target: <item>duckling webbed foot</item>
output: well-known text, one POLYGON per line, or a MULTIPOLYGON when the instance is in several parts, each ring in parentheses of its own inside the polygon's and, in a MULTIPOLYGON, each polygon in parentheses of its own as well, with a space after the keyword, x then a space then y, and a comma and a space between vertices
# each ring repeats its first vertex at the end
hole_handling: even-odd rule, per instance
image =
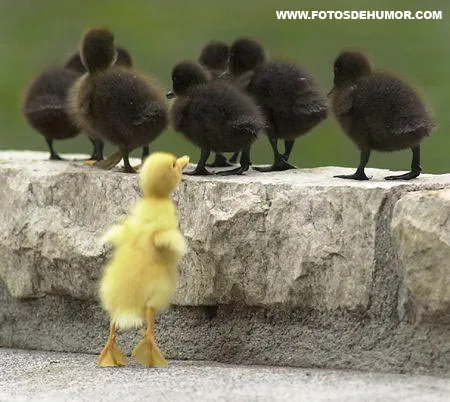
POLYGON ((213 162, 209 164, 206 164, 206 166, 211 167, 231 167, 233 164, 229 161, 228 161, 224 155, 220 153, 216 153, 215 158, 213 162))
POLYGON ((46 138, 46 141, 49 148, 50 154, 49 160, 56 160, 61 161, 66 160, 60 156, 55 150, 53 146, 53 139, 46 138))
POLYGON ((368 163, 371 151, 369 150, 361 150, 360 157, 360 163, 355 173, 351 175, 337 175, 333 177, 345 179, 350 179, 362 181, 365 180, 369 180, 370 178, 366 176, 365 171, 365 167, 368 163))
POLYGON ((362 181, 366 180, 370 180, 370 178, 365 174, 364 169, 360 170, 361 169, 357 169, 357 170, 354 174, 348 175, 336 175, 334 176, 335 178, 350 179, 362 181))
POLYGON ((273 164, 270 166, 255 167, 254 169, 260 172, 283 171, 293 169, 297 169, 297 167, 287 162, 280 154, 275 160, 273 164))
POLYGON ((147 367, 168 367, 168 363, 162 354, 156 342, 154 335, 154 329, 155 313, 153 308, 147 308, 147 318, 148 326, 143 340, 137 345, 133 351, 133 355, 139 363, 147 367))
POLYGON ((389 181, 398 180, 410 180, 415 178, 419 176, 422 170, 422 168, 420 164, 420 146, 419 146, 412 148, 413 158, 412 157, 411 167, 411 171, 405 174, 399 175, 389 176, 385 177, 385 180, 391 180, 389 181))
POLYGON ((122 157, 122 155, 120 151, 116 151, 105 159, 100 161, 97 161, 93 163, 94 166, 103 169, 110 170, 114 167, 121 161, 122 157))
POLYGON ((124 366, 126 363, 126 357, 119 347, 116 342, 116 328, 114 323, 111 323, 110 329, 110 333, 106 344, 101 353, 98 360, 98 365, 101 367, 115 367, 124 366))
POLYGON ((212 173, 207 170, 204 166, 202 167, 198 165, 197 166, 193 171, 185 172, 183 172, 183 175, 193 176, 212 175, 212 173))
POLYGON ((410 180, 416 178, 421 174, 421 170, 417 170, 415 171, 411 171, 405 174, 400 175, 396 175, 390 176, 385 177, 385 180, 393 181, 396 180, 410 180))
POLYGON ((233 169, 220 172, 216 173, 216 174, 221 176, 236 175, 240 175, 249 170, 251 164, 250 157, 250 150, 249 148, 242 151, 240 162, 240 167, 238 168, 233 169))
POLYGON ((202 148, 201 151, 200 159, 194 171, 187 172, 183 172, 184 175, 196 176, 199 175, 211 175, 212 173, 207 170, 205 166, 206 166, 206 162, 209 157, 210 153, 210 151, 211 150, 202 148))

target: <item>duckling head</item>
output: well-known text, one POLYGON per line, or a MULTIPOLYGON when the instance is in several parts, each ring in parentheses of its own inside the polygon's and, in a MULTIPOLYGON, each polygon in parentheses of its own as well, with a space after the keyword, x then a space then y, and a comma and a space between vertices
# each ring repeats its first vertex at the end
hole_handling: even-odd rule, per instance
POLYGON ((201 52, 199 57, 199 61, 202 65, 211 70, 216 70, 223 71, 227 69, 229 56, 229 47, 227 43, 220 41, 209 41, 204 47, 201 52))
POLYGON ((210 80, 209 72, 198 63, 189 61, 179 62, 173 69, 172 72, 172 79, 173 89, 167 94, 167 98, 171 99, 179 95, 184 95, 188 93, 190 89, 198 85, 204 84, 210 80))
POLYGON ((175 155, 168 153, 157 152, 150 155, 143 164, 140 174, 140 185, 145 197, 166 198, 170 196, 173 191, 177 188, 181 180, 183 167, 186 167, 189 162, 189 157, 185 156, 178 158, 175 155))
POLYGON ((131 56, 129 52, 125 48, 121 47, 117 47, 116 49, 117 53, 117 59, 115 63, 115 65, 127 68, 131 68, 133 65, 133 61, 131 56))
POLYGON ((371 74, 372 70, 371 64, 367 56, 359 52, 351 51, 344 51, 336 58, 334 65, 334 86, 337 88, 350 85, 356 80, 366 75, 371 74))
POLYGON ((262 45, 253 39, 245 38, 239 38, 231 45, 229 57, 229 69, 232 75, 237 76, 247 72, 256 68, 266 60, 266 55, 262 45))
POLYGON ((82 40, 81 47, 81 59, 88 72, 93 73, 102 71, 108 68, 114 64, 117 58, 117 52, 114 43, 114 36, 112 32, 105 28, 97 28, 95 29, 91 29, 87 31, 82 40))

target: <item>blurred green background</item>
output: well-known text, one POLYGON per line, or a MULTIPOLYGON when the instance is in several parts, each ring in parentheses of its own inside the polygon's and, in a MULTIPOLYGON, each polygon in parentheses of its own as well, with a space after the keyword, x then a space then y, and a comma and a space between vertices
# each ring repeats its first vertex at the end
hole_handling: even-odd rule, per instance
MULTIPOLYGON (((63 62, 64 58, 76 48, 81 34, 86 27, 108 26, 114 31, 117 43, 126 46, 131 52, 137 67, 156 76, 163 87, 169 88, 171 68, 178 60, 196 58, 205 40, 216 39, 230 41, 239 36, 252 36, 261 40, 272 57, 295 60, 310 70, 326 91, 332 86, 332 64, 338 52, 345 47, 365 49, 379 68, 390 70, 406 78, 418 87, 432 106, 440 127, 434 135, 423 143, 423 164, 426 172, 442 173, 450 170, 450 137, 447 133, 450 128, 450 114, 446 108, 450 103, 450 48, 447 43, 450 33, 450 3, 446 1, 400 0, 394 2, 386 0, 310 1, 228 0, 224 1, 142 0, 134 1, 94 0, 90 1, 70 0, 0 0, 0 45, 2 60, 0 67, 0 149, 20 149, 47 150, 44 139, 27 125, 19 110, 23 91, 36 74, 46 67, 63 62), (276 19, 275 10, 443 10, 443 20, 417 21, 281 21, 276 19)), ((293 154, 293 160, 300 168, 332 165, 356 166, 359 157, 355 148, 331 119, 298 141, 293 154)), ((193 161, 197 160, 199 152, 179 135, 169 130, 152 145, 152 149, 191 154, 193 161)), ((409 168, 411 156, 409 150, 388 154, 374 154, 368 166, 405 170, 409 168)), ((90 144, 84 134, 74 139, 56 142, 56 149, 61 152, 91 152, 90 144)), ((263 134, 251 152, 255 163, 271 162, 271 152, 266 138, 263 134)))

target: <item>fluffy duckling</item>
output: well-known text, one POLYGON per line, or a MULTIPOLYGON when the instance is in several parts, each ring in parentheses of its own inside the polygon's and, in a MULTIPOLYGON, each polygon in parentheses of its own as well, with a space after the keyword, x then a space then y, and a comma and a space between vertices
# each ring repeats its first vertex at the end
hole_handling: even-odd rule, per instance
POLYGON ((413 154, 410 172, 402 175, 385 177, 389 180, 408 180, 418 177, 421 171, 420 158, 420 143, 424 137, 430 136, 435 125, 432 116, 416 91, 400 79, 389 74, 374 72, 370 62, 366 56, 358 52, 344 51, 339 55, 334 64, 334 87, 331 92, 333 112, 345 133, 352 139, 360 150, 360 163, 355 173, 351 175, 340 175, 335 177, 359 180, 368 180, 364 170, 368 162, 371 150, 384 151, 392 151, 411 148, 413 154))
MULTIPOLYGON (((202 49, 198 61, 204 67, 209 71, 212 79, 218 79, 227 71, 229 55, 229 45, 222 41, 216 41, 214 40, 207 43, 202 49)), ((232 165, 222 153, 216 153, 214 161, 206 166, 211 167, 227 167, 232 165)), ((230 160, 237 161, 238 153, 235 153, 230 160)))
POLYGON ((225 83, 218 81, 209 81, 207 71, 198 63, 186 61, 177 64, 173 69, 172 74, 173 90, 166 95, 170 98, 176 96, 177 98, 171 110, 171 118, 174 129, 182 134, 193 143, 201 148, 201 154, 200 159, 195 170, 186 174, 197 175, 203 175, 210 174, 205 165, 211 151, 218 152, 232 152, 244 149, 240 162, 240 168, 229 170, 219 174, 241 174, 250 168, 250 146, 264 125, 262 116, 254 102, 246 95, 225 83))
POLYGON ((69 68, 57 67, 49 69, 38 76, 26 90, 22 107, 22 111, 29 124, 46 139, 50 152, 50 160, 60 160, 62 159, 54 148, 53 143, 56 140, 71 138, 77 136, 80 132, 80 128, 73 121, 70 117, 67 108, 67 98, 69 90, 83 72, 71 67, 69 68))
POLYGON ((202 49, 198 61, 203 66, 211 73, 213 79, 217 78, 226 71, 228 67, 229 51, 229 46, 227 43, 220 41, 209 41, 202 49))
MULTIPOLYGON (((92 161, 99 161, 103 160, 104 141, 100 137, 96 137, 94 132, 87 136, 91 142, 93 146, 93 152, 89 160, 92 161)), ((133 63, 132 58, 128 50, 119 46, 116 48, 117 52, 117 58, 114 66, 121 66, 125 68, 132 68, 133 63)), ((86 73, 87 71, 82 61, 81 57, 80 52, 76 51, 66 62, 64 67, 72 70, 80 72, 82 74, 86 73)), ((143 157, 148 155, 148 146, 143 148, 143 157)))
MULTIPOLYGON (((71 90, 70 101, 72 114, 80 126, 89 132, 95 133, 102 138, 108 140, 117 146, 124 161, 124 171, 128 173, 136 172, 129 163, 129 153, 135 148, 146 145, 156 139, 167 126, 168 122, 167 106, 163 95, 155 84, 151 82, 135 71, 116 66, 112 66, 116 58, 116 52, 113 33, 106 29, 91 29, 84 36, 81 47, 81 56, 88 73, 78 80, 71 90)), ((119 160, 113 158, 108 165, 102 167, 112 168, 119 160)))
POLYGON ((274 155, 274 162, 271 167, 255 168, 260 171, 279 171, 295 168, 288 160, 296 139, 310 131, 327 117, 327 101, 325 96, 317 86, 309 73, 302 68, 293 63, 278 61, 267 61, 263 47, 256 41, 245 38, 239 38, 231 45, 230 52, 229 69, 232 76, 239 82, 246 87, 249 94, 253 97, 264 112, 267 126, 266 130, 274 155), (278 139, 283 139, 285 143, 285 151, 282 156, 278 150, 278 139))
POLYGON ((144 338, 132 353, 138 361, 147 367, 158 366, 168 366, 158 346, 154 334, 155 314, 168 307, 177 283, 177 267, 186 250, 186 243, 178 228, 178 221, 176 208, 171 198, 171 194, 178 186, 181 180, 182 170, 189 162, 187 155, 177 159, 174 155, 163 153, 154 153, 145 160, 140 173, 140 185, 143 192, 143 197, 120 224, 112 227, 104 236, 102 240, 112 243, 115 248, 114 254, 106 267, 100 282, 100 297, 103 308, 110 314, 110 334, 97 363, 102 367, 121 366, 126 363, 126 359, 116 342, 116 328, 129 328, 142 326, 147 320, 147 329, 144 338))

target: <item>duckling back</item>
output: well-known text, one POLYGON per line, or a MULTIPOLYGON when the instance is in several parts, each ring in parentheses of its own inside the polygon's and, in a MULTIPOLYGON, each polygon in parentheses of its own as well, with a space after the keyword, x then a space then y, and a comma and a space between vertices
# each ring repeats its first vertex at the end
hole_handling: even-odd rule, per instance
POLYGON ((178 231, 178 223, 175 206, 170 200, 145 199, 138 202, 130 215, 119 225, 106 234, 106 240, 111 240, 115 246, 114 254, 106 267, 100 283, 100 298, 103 306, 109 313, 118 326, 124 328, 141 326, 145 318, 145 308, 151 307, 158 311, 167 308, 176 289, 177 277, 177 266, 183 254, 183 250, 179 251, 157 247, 154 240, 158 233, 165 231, 178 231))
POLYGON ((68 109, 67 98, 69 90, 80 76, 80 74, 74 70, 62 68, 53 68, 39 75, 32 83, 30 87, 26 91, 22 108, 23 113, 30 125, 47 138, 54 139, 60 139, 73 137, 81 131, 68 115, 68 109))
POLYGON ((257 103, 264 110, 268 125, 268 135, 275 135, 279 138, 294 138, 307 132, 327 117, 327 101, 325 96, 315 83, 309 73, 299 66, 292 63, 276 61, 270 61, 263 64, 255 70, 247 89, 250 94, 255 98, 257 103))
POLYGON ((335 88, 333 92, 332 105, 333 111, 344 130, 357 145, 361 148, 383 151, 393 151, 417 145, 423 138, 430 135, 435 125, 434 121, 425 104, 414 89, 400 79, 391 75, 383 73, 375 73, 356 80, 353 85, 341 88, 335 88))

